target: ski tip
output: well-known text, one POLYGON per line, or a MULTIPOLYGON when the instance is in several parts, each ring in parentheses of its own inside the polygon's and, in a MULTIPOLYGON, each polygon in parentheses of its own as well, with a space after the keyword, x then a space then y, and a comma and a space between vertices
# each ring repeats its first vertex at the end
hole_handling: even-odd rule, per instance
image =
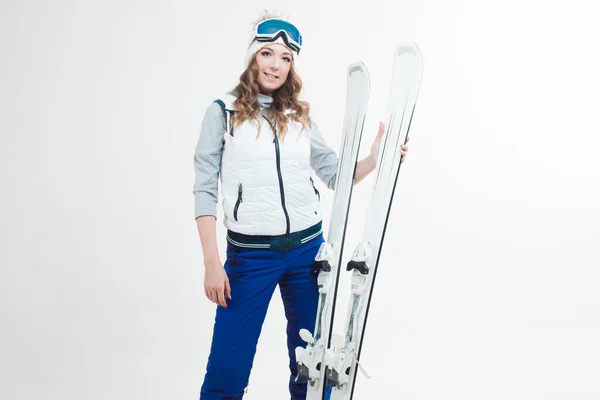
POLYGON ((359 61, 351 63, 348 67, 348 75, 350 76, 355 73, 361 72, 364 73, 368 75, 368 71, 364 63, 360 61, 359 61))
MULTIPOLYGON (((419 48, 415 42, 407 42, 403 43, 398 43, 396 47, 395 59, 398 60, 405 58, 407 56, 413 60, 412 62, 416 62, 416 66, 419 71, 419 75, 422 75, 423 65, 422 53, 419 48)), ((419 77, 419 81, 420 81, 422 77, 419 77)))
POLYGON ((419 57, 421 57, 421 52, 419 48, 415 42, 405 42, 401 43, 398 43, 396 47, 396 55, 399 56, 405 53, 411 53, 419 57))

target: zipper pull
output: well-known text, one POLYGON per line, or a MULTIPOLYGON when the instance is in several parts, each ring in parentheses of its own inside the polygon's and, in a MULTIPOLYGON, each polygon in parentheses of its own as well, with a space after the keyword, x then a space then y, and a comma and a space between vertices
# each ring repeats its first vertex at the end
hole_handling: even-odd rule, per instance
POLYGON ((243 202, 242 193, 242 185, 240 182, 238 185, 238 197, 240 202, 243 202))

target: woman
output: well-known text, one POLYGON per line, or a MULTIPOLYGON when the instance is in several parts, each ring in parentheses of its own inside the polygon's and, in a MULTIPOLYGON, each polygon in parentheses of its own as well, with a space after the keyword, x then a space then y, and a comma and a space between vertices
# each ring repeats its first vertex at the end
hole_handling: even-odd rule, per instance
MULTIPOLYGON (((337 171, 337 155, 325 143, 317 126, 309 117, 309 104, 298 99, 303 84, 293 68, 302 46, 301 34, 291 22, 266 14, 256 25, 246 56, 246 68, 234 90, 218 99, 207 109, 196 148, 194 161, 196 178, 194 186, 196 219, 204 256, 206 297, 217 305, 211 350, 200 400, 241 399, 248 382, 257 343, 270 299, 278 284, 286 311, 290 375, 289 390, 293 400, 305 399, 307 385, 296 380, 295 348, 305 344, 299 337, 300 328, 314 329, 318 296, 316 277, 312 272, 312 264, 323 238, 318 192, 313 183, 312 170, 330 189, 334 188, 337 171), (224 223, 227 228, 227 257, 224 267, 219 258, 216 235, 217 183, 220 175, 223 197, 224 223)), ((375 169, 383 128, 380 122, 378 134, 372 145, 370 155, 356 164, 355 183, 359 182, 375 169)), ((403 156, 408 149, 403 145, 403 156)))

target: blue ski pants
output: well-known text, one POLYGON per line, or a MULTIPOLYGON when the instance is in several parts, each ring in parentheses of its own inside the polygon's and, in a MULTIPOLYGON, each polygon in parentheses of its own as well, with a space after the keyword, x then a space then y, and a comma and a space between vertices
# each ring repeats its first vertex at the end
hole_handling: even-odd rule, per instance
POLYGON ((267 249, 253 249, 238 247, 228 242, 227 251, 227 258, 224 266, 229 279, 232 300, 228 300, 228 307, 217 307, 210 353, 205 376, 200 395, 200 400, 235 400, 242 399, 244 390, 248 384, 257 344, 269 303, 277 285, 279 286, 287 320, 287 340, 290 373, 289 390, 292 400, 304 400, 306 396, 306 383, 296 382, 297 368, 294 348, 307 345, 299 336, 300 329, 305 328, 313 333, 318 301, 317 277, 312 271, 312 264, 323 238, 321 234, 316 238, 292 250, 284 252, 267 249))

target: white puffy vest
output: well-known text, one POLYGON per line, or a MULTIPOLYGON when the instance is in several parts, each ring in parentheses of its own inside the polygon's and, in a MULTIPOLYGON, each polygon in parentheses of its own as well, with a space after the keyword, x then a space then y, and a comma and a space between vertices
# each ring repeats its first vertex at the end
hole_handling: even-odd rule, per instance
POLYGON ((310 164, 311 138, 311 131, 292 119, 288 118, 287 131, 283 141, 275 135, 277 126, 274 130, 267 118, 261 117, 260 135, 255 119, 246 120, 232 131, 229 119, 231 112, 235 112, 233 104, 235 97, 228 94, 221 98, 227 111, 227 128, 224 134, 224 144, 221 167, 221 186, 223 199, 224 221, 226 228, 234 232, 250 235, 279 235, 301 231, 316 224, 321 221, 318 193, 313 183, 312 172, 310 164))

